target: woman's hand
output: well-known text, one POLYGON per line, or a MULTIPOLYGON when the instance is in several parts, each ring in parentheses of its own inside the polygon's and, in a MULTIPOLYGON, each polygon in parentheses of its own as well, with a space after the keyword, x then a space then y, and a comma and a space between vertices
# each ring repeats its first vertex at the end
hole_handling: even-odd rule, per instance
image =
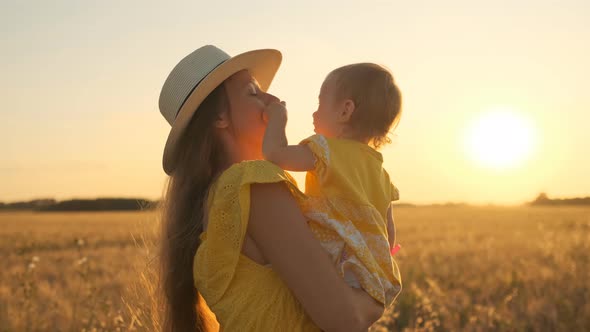
POLYGON ((300 302, 307 313, 320 329, 327 331, 366 331, 383 313, 384 307, 362 290, 349 287, 338 273, 329 256, 307 226, 307 222, 294 198, 284 184, 275 183, 271 184, 259 184, 251 186, 251 202, 249 222, 247 232, 267 260, 300 302))

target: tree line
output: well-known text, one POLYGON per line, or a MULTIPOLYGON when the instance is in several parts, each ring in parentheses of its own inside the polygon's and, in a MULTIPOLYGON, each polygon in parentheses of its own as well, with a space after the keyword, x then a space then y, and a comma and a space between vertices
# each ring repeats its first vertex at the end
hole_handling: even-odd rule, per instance
MULTIPOLYGON (((23 201, 8 203, 0 202, 0 211, 22 210, 41 211, 122 211, 151 210, 157 207, 160 202, 139 198, 98 198, 96 199, 77 199, 58 201, 54 199, 38 199, 27 201, 23 201)), ((535 200, 526 204, 532 206, 559 206, 590 205, 590 197, 558 199, 550 199, 546 193, 540 193, 535 200)), ((437 204, 432 206, 467 206, 466 204, 458 203, 450 203, 441 205, 437 204)), ((417 206, 407 203, 402 204, 398 204, 398 206, 417 206)))
POLYGON ((96 199, 77 199, 58 201, 54 199, 37 199, 33 200, 8 203, 0 202, 0 210, 20 210, 43 211, 123 211, 146 210, 154 209, 160 201, 151 201, 146 199, 136 198, 98 198, 96 199))
POLYGON ((540 193, 535 200, 528 204, 535 206, 552 206, 575 205, 590 205, 590 197, 577 198, 557 199, 550 199, 546 193, 540 193))

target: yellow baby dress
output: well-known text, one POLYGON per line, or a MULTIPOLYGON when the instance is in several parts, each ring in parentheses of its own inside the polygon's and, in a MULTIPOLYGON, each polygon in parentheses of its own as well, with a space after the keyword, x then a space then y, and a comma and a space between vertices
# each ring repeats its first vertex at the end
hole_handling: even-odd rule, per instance
POLYGON ((382 167, 383 159, 380 153, 367 145, 353 140, 327 137, 320 135, 313 135, 300 143, 308 146, 316 157, 315 169, 307 173, 305 194, 309 197, 302 202, 302 208, 309 221, 309 226, 331 256, 341 275, 352 287, 362 288, 375 299, 388 307, 401 291, 401 276, 397 265, 390 253, 387 231, 387 211, 390 203, 399 199, 399 192, 391 182, 388 174, 382 167))

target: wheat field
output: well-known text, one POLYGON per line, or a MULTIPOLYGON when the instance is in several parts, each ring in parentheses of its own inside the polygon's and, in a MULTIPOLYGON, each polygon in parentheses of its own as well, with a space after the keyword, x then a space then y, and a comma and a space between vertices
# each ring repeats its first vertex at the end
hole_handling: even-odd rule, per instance
MULTIPOLYGON (((370 330, 380 331, 590 331, 590 207, 399 207, 396 212, 396 224, 399 242, 403 247, 396 257, 403 277, 403 289, 395 304, 370 330)), ((0 332, 25 331, 151 331, 157 328, 154 318, 153 288, 154 244, 158 216, 156 212, 60 213, 0 212, 0 249, 3 260, 0 276, 0 332)))

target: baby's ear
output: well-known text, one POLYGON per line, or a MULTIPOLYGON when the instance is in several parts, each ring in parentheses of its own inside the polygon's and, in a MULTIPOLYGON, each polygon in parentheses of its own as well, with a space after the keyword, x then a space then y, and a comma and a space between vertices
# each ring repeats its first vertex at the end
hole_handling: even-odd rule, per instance
POLYGON ((355 102, 349 99, 347 99, 343 101, 343 104, 339 114, 339 118, 340 122, 346 123, 349 122, 355 110, 355 102))

